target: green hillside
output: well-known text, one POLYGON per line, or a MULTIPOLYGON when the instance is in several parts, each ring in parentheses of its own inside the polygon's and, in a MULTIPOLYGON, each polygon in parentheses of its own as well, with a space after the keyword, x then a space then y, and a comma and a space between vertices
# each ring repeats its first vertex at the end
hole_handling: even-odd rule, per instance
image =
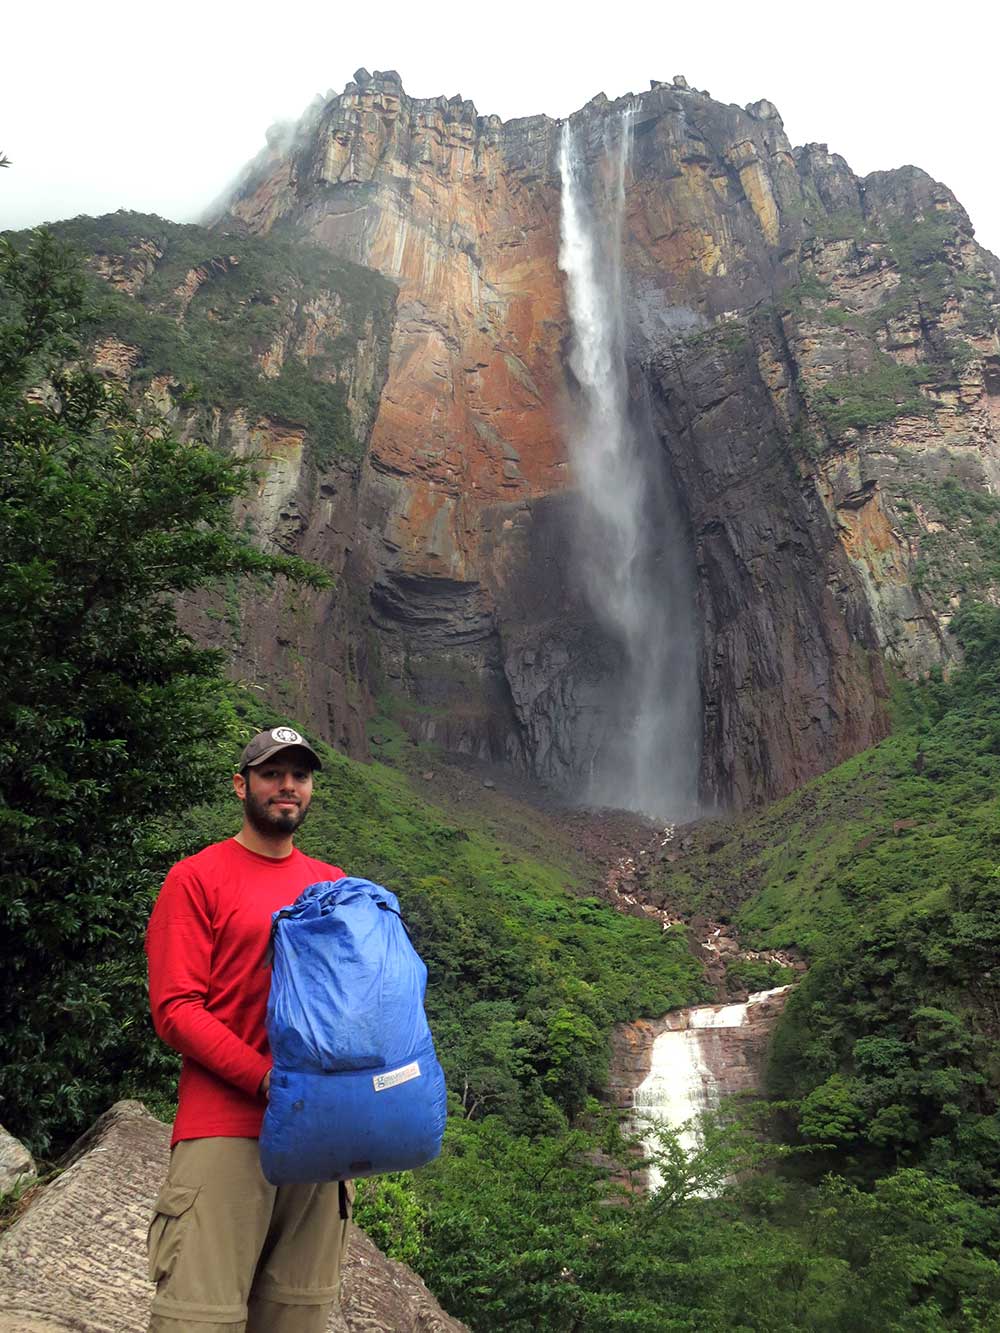
POLYGON ((953 627, 964 645, 967 663, 950 684, 936 678, 919 687, 899 686, 896 730, 891 737, 753 818, 703 827, 697 837, 703 850, 661 871, 657 890, 666 896, 733 915, 749 945, 799 948, 813 964, 788 1007, 775 1042, 770 1082, 775 1096, 794 1099, 791 1116, 804 1141, 830 1146, 811 1158, 815 1172, 833 1167, 863 1177, 901 1163, 926 1165, 986 1197, 1000 1181, 1000 1069, 996 1041, 1000 1028, 1000 627, 996 611, 975 606, 957 616, 953 627))

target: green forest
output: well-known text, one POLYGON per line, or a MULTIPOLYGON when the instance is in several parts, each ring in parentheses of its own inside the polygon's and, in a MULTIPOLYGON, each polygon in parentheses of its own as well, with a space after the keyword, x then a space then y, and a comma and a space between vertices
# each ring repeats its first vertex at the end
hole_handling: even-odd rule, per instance
MULTIPOLYGON (((603 1100, 613 1024, 712 998, 683 930, 620 915, 591 895, 584 867, 506 842, 474 819, 461 824, 391 762, 358 763, 322 745, 324 772, 300 845, 396 891, 429 972, 428 1011, 451 1092, 444 1154, 424 1171, 365 1183, 356 1216, 379 1246, 415 1267, 448 1310, 477 1330, 783 1333, 789 1329, 894 1333, 1000 1330, 1000 962, 1000 610, 968 602, 952 622, 966 661, 952 677, 897 684, 890 738, 765 810, 703 825, 689 856, 659 868, 651 890, 665 902, 735 920, 749 946, 797 949, 810 963, 776 1032, 767 1100, 726 1108, 690 1161, 666 1131, 657 1156, 665 1187, 646 1197, 627 1188, 642 1160, 603 1100)), ((45 233, 0 247, 0 549, 0 657, 6 687, 0 702, 0 904, 4 984, 0 1000, 3 1124, 50 1164, 117 1097, 134 1096, 168 1119, 178 1067, 147 1021, 142 933, 164 871, 172 862, 237 827, 227 788, 233 755, 258 726, 282 721, 227 681, 221 655, 194 646, 177 627, 173 597, 230 577, 322 585, 323 573, 299 560, 261 553, 231 524, 232 500, 249 485, 253 465, 178 439, 87 366, 81 350, 101 319, 73 255, 45 233)))

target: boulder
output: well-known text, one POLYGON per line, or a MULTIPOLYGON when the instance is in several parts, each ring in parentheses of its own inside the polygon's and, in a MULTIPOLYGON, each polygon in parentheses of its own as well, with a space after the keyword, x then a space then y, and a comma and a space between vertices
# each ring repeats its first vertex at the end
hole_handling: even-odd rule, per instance
MULTIPOLYGON (((147 1113, 141 1103, 124 1100, 107 1111, 67 1155, 62 1173, 48 1185, 0 1241, 0 1333, 140 1333, 147 1325, 152 1288, 146 1277, 145 1238, 155 1196, 167 1169, 170 1128, 147 1113)), ((328 1333, 462 1333, 465 1326, 445 1314, 421 1280, 404 1265, 386 1258, 358 1228, 353 1229, 345 1270, 342 1309, 332 1316, 328 1333)))
POLYGON ((30 1152, 0 1125, 0 1193, 8 1192, 15 1187, 18 1183, 36 1175, 36 1167, 30 1152))

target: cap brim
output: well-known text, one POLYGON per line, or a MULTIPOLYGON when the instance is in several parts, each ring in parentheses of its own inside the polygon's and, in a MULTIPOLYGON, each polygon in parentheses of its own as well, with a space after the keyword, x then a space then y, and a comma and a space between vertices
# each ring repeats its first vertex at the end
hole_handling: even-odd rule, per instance
POLYGON ((314 770, 322 770, 322 763, 316 751, 305 741, 289 743, 279 743, 267 749, 259 756, 245 765, 245 767, 256 767, 265 762, 281 751, 292 749, 298 749, 306 751, 312 758, 314 770))

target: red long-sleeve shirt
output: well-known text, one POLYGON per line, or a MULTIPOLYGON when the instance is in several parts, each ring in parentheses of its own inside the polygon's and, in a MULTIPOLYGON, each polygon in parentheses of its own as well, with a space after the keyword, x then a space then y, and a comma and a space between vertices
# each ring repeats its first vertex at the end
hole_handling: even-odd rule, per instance
POLYGON ((169 872, 151 915, 146 937, 152 1018, 158 1036, 183 1055, 178 1108, 171 1141, 212 1136, 258 1138, 266 1105, 259 1086, 271 1066, 265 1028, 271 970, 266 961, 272 912, 291 904, 309 883, 343 878, 343 871, 294 849, 288 857, 275 859, 256 854, 229 838, 175 864, 169 872))

